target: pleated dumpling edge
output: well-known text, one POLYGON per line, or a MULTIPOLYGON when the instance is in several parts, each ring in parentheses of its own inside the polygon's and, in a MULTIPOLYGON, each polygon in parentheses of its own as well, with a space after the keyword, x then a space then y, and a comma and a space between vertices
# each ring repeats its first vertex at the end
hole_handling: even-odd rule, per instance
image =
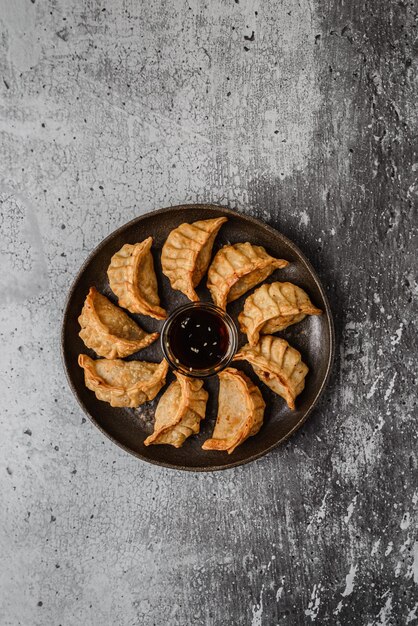
POLYGON ((212 297, 213 302, 222 309, 226 309, 227 304, 239 298, 250 289, 267 278, 271 273, 288 265, 288 261, 274 258, 267 253, 264 247, 245 242, 225 245, 218 251, 209 267, 207 285, 212 297))
POLYGON ((168 363, 164 360, 159 363, 154 363, 142 361, 125 361, 118 359, 100 359, 94 360, 83 354, 79 354, 78 363, 83 369, 87 388, 94 392, 97 399, 108 403, 113 407, 128 407, 135 408, 146 402, 153 400, 165 383, 168 367, 168 363))
POLYGON ((323 311, 313 305, 305 291, 293 283, 287 282, 275 282, 268 284, 263 284, 246 298, 243 309, 238 317, 241 331, 247 335, 249 344, 254 347, 259 339, 260 334, 273 334, 301 321, 308 315, 321 315, 323 311))
POLYGON ((249 437, 257 434, 263 424, 265 404, 261 393, 257 386, 242 371, 229 367, 218 374, 219 380, 218 413, 212 437, 204 442, 202 448, 206 450, 226 451, 230 454, 249 437))
POLYGON ((256 346, 245 345, 238 351, 233 360, 245 360, 250 363, 259 379, 285 400, 290 409, 295 410, 295 399, 303 390, 305 386, 305 379, 309 369, 303 361, 300 352, 294 348, 284 339, 270 335, 263 335, 256 346))
POLYGON ((183 223, 169 233, 162 249, 161 260, 163 272, 169 279, 172 288, 181 291, 192 301, 199 301, 195 288, 200 283, 208 268, 215 239, 222 225, 227 221, 226 216, 189 223, 183 223))
POLYGON ((176 377, 175 381, 171 383, 160 399, 156 409, 155 416, 154 432, 144 440, 144 444, 148 446, 154 444, 167 444, 179 449, 190 435, 198 433, 200 429, 200 421, 205 418, 208 393, 204 388, 202 380, 195 378, 188 378, 174 371, 176 377))
POLYGON ((167 313, 160 305, 160 299, 158 293, 158 286, 151 249, 153 241, 151 236, 143 241, 135 244, 124 244, 120 250, 113 255, 107 273, 110 287, 117 297, 119 305, 132 313, 145 315, 160 320, 167 318, 167 313))
POLYGON ((152 343, 159 337, 159 333, 148 333, 144 330, 121 309, 110 301, 107 297, 99 293, 95 288, 91 287, 87 295, 78 321, 81 327, 79 335, 87 347, 95 351, 97 355, 108 359, 121 358, 128 356, 146 347, 152 343))

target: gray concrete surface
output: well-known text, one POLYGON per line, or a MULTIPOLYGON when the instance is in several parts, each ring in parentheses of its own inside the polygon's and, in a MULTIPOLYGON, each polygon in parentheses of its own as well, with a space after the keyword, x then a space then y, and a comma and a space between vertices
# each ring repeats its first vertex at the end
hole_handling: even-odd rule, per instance
POLYGON ((369 626, 418 623, 418 515, 416 391, 417 239, 417 6, 411 1, 243 0, 184 1, 84 0, 0 0, 0 12, 1 340, 0 373, 2 396, 0 448, 0 625, 164 625, 257 626, 316 624, 369 626), (304 428, 284 446, 255 463, 223 473, 196 475, 165 470, 139 462, 108 442, 84 417, 66 385, 60 359, 59 340, 62 307, 74 274, 93 247, 117 226, 153 208, 192 201, 218 202, 264 219, 293 239, 312 261, 328 289, 336 319, 338 348, 333 377, 323 400, 304 428))

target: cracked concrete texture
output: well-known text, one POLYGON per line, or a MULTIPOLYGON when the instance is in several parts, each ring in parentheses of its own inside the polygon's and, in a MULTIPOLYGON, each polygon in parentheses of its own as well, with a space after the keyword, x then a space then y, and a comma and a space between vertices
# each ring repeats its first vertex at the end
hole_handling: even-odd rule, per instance
POLYGON ((417 261, 417 60, 414 38, 417 14, 413 3, 382 0, 330 3, 318 0, 180 2, 0 0, 0 137, 2 152, 0 167, 1 354, 0 377, 3 395, 0 443, 1 519, 0 618, 1 625, 100 624, 178 625, 191 624, 269 626, 273 624, 383 625, 416 623, 418 616, 416 365, 417 261), (134 216, 163 205, 204 201, 225 204, 268 221, 294 240, 312 261, 328 289, 336 320, 339 348, 330 387, 308 424, 286 444, 257 463, 214 475, 182 474, 137 462, 102 437, 84 417, 66 385, 60 361, 59 335, 64 298, 79 266, 101 239, 134 216))

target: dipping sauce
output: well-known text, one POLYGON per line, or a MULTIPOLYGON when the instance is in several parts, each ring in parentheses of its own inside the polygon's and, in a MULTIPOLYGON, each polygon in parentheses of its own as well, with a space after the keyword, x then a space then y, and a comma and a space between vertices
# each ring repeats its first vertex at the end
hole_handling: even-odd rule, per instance
POLYGON ((213 305, 202 303, 194 303, 180 308, 171 315, 163 328, 162 339, 163 350, 167 359, 172 366, 187 375, 212 375, 227 365, 236 350, 236 329, 231 319, 224 311, 213 305))

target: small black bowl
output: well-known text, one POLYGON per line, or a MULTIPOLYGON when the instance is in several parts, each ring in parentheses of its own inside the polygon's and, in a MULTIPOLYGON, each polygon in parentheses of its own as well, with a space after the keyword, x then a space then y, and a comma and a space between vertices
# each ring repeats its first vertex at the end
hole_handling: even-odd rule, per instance
POLYGON ((211 303, 201 302, 193 302, 177 308, 165 322, 160 337, 162 351, 171 368, 186 376, 196 378, 207 378, 215 375, 227 367, 235 355, 238 345, 238 335, 237 328, 232 318, 223 310, 211 303), (195 348, 190 342, 190 336, 200 348, 195 348), (215 344, 219 347, 217 352, 211 351, 215 344), (201 356, 198 352, 204 352, 206 356, 201 356), (199 321, 199 331, 195 324, 199 321), (193 317, 197 318, 193 325, 193 317))

